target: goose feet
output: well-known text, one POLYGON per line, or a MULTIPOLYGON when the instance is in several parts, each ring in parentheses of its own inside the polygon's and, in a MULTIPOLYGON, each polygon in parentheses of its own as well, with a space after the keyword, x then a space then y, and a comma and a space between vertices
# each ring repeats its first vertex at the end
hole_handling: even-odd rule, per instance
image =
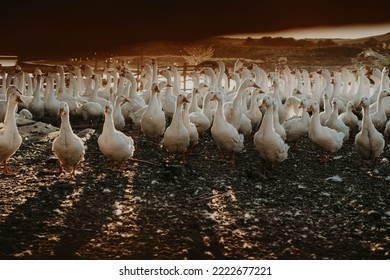
POLYGON ((16 175, 16 172, 13 172, 9 170, 8 166, 6 161, 4 161, 3 172, 5 175, 16 175))

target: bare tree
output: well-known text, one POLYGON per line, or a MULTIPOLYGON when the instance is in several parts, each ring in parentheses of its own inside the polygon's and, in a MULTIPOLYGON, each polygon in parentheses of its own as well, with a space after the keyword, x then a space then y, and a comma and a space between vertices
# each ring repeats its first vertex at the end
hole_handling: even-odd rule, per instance
POLYGON ((184 48, 184 50, 187 54, 188 55, 183 55, 184 58, 187 63, 191 65, 197 65, 202 62, 208 60, 213 56, 214 52, 214 48, 211 46, 207 46, 201 45, 193 44, 189 46, 184 48))

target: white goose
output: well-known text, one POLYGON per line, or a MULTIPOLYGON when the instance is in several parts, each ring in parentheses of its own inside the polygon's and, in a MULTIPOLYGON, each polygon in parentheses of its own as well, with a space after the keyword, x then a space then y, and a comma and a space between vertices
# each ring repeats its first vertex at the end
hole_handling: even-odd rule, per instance
POLYGON ((259 88, 255 83, 253 79, 246 79, 241 82, 241 83, 231 102, 226 102, 224 105, 224 109, 225 117, 227 122, 233 125, 234 128, 239 129, 241 121, 243 98, 245 95, 247 88, 252 87, 259 88))
POLYGON ((224 159, 224 151, 232 153, 232 158, 231 162, 234 162, 235 154, 242 151, 244 147, 244 136, 237 131, 231 124, 226 121, 224 111, 224 98, 221 92, 217 91, 214 95, 211 100, 217 100, 218 102, 217 108, 215 114, 213 123, 211 128, 211 132, 212 136, 216 143, 220 151, 221 159, 224 159))
POLYGON ((358 106, 363 107, 363 112, 362 127, 360 132, 356 135, 355 140, 355 148, 357 152, 361 157, 361 164, 362 168, 366 169, 365 160, 374 160, 374 166, 375 168, 378 157, 382 154, 384 149, 385 143, 383 135, 379 133, 371 121, 369 111, 370 102, 369 97, 363 96, 358 106))
POLYGON ((120 170, 123 171, 124 165, 127 159, 132 157, 135 149, 133 140, 131 136, 128 136, 121 132, 115 129, 113 117, 113 107, 111 103, 108 103, 105 107, 104 111, 105 117, 102 133, 98 138, 98 144, 99 148, 103 155, 107 157, 111 161, 111 166, 114 161, 118 161, 119 163, 120 170))
POLYGON ((114 106, 115 106, 114 109, 113 116, 115 128, 120 131, 123 131, 124 128, 126 123, 125 124, 125 119, 122 113, 121 106, 125 103, 130 101, 124 95, 120 95, 115 97, 114 106))
POLYGON ((254 136, 254 144, 257 150, 258 150, 263 161, 265 161, 266 165, 270 164, 273 165, 284 161, 288 156, 288 151, 289 147, 283 140, 278 133, 275 132, 274 125, 273 102, 272 98, 266 95, 264 96, 260 105, 261 107, 265 106, 266 110, 260 127, 254 136))
POLYGON ((172 76, 172 75, 169 70, 165 69, 164 68, 161 72, 162 75, 166 78, 167 82, 167 86, 163 96, 161 100, 162 107, 165 114, 168 119, 172 119, 175 109, 176 100, 176 96, 173 95, 172 76))
POLYGON ((190 135, 184 123, 183 116, 183 104, 189 102, 183 94, 179 94, 176 99, 176 106, 174 114, 171 123, 167 128, 164 134, 164 146, 168 152, 170 160, 173 160, 173 155, 177 153, 182 154, 182 162, 186 163, 185 154, 190 143, 190 135))
POLYGON ((326 91, 323 93, 323 97, 324 111, 323 111, 319 113, 320 121, 321 125, 324 125, 325 121, 329 118, 332 112, 331 99, 330 101, 331 96, 330 92, 326 91))
POLYGON ((8 168, 7 164, 7 160, 18 150, 22 142, 22 138, 19 133, 17 128, 16 123, 15 113, 17 104, 23 102, 20 91, 16 87, 12 85, 8 87, 6 95, 8 96, 7 105, 7 109, 4 121, 4 126, 0 130, 0 163, 3 163, 4 167, 3 168, 5 174, 12 174, 8 168))
POLYGON ((44 103, 41 96, 42 80, 43 80, 41 75, 36 76, 37 84, 34 91, 33 98, 29 105, 28 106, 29 111, 31 112, 34 118, 35 119, 39 119, 43 117, 45 113, 44 103))
POLYGON ((164 133, 166 125, 165 113, 164 112, 158 101, 157 95, 160 91, 159 85, 157 83, 153 83, 152 88, 152 93, 150 101, 140 120, 141 131, 146 135, 148 143, 150 144, 151 138, 157 138, 157 143, 159 143, 160 137, 164 133))
POLYGON ((189 118, 191 122, 195 125, 199 135, 209 129, 211 125, 211 121, 209 120, 213 118, 210 108, 209 103, 214 94, 213 92, 207 92, 203 100, 203 104, 202 109, 200 112, 196 112, 196 111, 189 114, 189 118), (209 116, 205 115, 209 113, 209 116))
POLYGON ((257 131, 260 125, 262 118, 262 113, 259 109, 259 105, 258 98, 263 92, 258 88, 253 88, 251 92, 250 105, 249 109, 245 112, 246 115, 250 120, 252 128, 253 131, 257 131))
POLYGON ((351 132, 354 131, 355 127, 358 126, 359 122, 359 121, 358 117, 354 114, 355 108, 353 101, 354 100, 349 100, 351 101, 348 101, 346 106, 346 110, 345 112, 340 114, 338 118, 345 124, 350 127, 351 132))
POLYGON ((137 82, 135 77, 133 73, 129 70, 127 70, 124 75, 129 80, 131 84, 129 90, 128 102, 122 105, 121 110, 122 108, 122 113, 125 118, 126 121, 130 121, 132 120, 138 127, 139 125, 140 119, 142 115, 138 118, 134 117, 134 121, 130 114, 134 114, 140 110, 144 108, 146 109, 146 104, 145 100, 141 97, 141 94, 137 92, 137 82))
POLYGON ((324 125, 335 130, 344 134, 344 141, 348 139, 349 138, 349 134, 350 128, 345 124, 338 118, 339 114, 337 113, 339 112, 338 105, 342 102, 335 98, 333 98, 332 103, 332 112, 329 118, 325 121, 324 125))
POLYGON ((183 118, 184 124, 187 129, 190 136, 190 142, 191 154, 193 149, 198 143, 199 139, 199 134, 196 125, 192 122, 190 121, 189 114, 189 105, 186 103, 184 103, 183 106, 183 118))
POLYGON ((54 83, 53 85, 54 79, 54 74, 48 72, 48 76, 44 78, 46 78, 46 86, 44 103, 45 111, 48 116, 53 117, 57 116, 59 111, 61 101, 58 100, 54 94, 54 83))
POLYGON ((279 120, 278 109, 278 101, 274 98, 272 98, 272 106, 273 106, 272 110, 274 126, 275 132, 279 134, 283 141, 287 140, 286 139, 286 133, 284 128, 281 124, 279 120))
POLYGON ((319 105, 317 102, 313 102, 312 104, 308 106, 308 111, 313 113, 312 114, 309 131, 309 138, 317 147, 321 149, 321 153, 320 160, 325 161, 331 159, 332 155, 336 152, 342 147, 344 136, 344 134, 328 127, 321 125, 320 121, 319 110, 319 105))
POLYGON ((383 100, 390 95, 389 91, 386 90, 382 90, 379 94, 377 99, 376 106, 376 110, 375 112, 370 114, 370 117, 373 124, 378 131, 382 131, 385 127, 387 120, 386 112, 385 111, 383 107, 383 100))
POLYGON ((70 111, 68 106, 66 102, 61 102, 59 112, 60 117, 61 115, 61 122, 60 133, 58 137, 54 140, 52 146, 52 150, 58 158, 58 164, 61 171, 62 172, 71 170, 73 176, 75 174, 76 166, 82 161, 84 160, 85 149, 83 141, 75 134, 73 132, 69 119, 69 115, 70 111))
POLYGON ((302 98, 300 107, 303 111, 302 112, 302 116, 300 117, 292 118, 284 122, 282 125, 285 130, 286 134, 286 142, 293 143, 297 143, 301 138, 305 137, 308 133, 310 125, 310 116, 307 111, 307 107, 309 104, 309 100, 308 102, 307 98, 302 98))

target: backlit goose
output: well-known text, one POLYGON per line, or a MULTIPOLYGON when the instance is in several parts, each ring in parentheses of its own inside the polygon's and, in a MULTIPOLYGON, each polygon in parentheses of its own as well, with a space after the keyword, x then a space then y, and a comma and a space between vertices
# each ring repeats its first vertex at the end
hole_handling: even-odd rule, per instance
POLYGON ((376 102, 379 94, 381 90, 381 77, 382 73, 380 69, 376 68, 371 68, 366 74, 367 77, 374 82, 374 85, 372 87, 372 92, 370 96, 370 103, 372 104, 376 102))
MULTIPOLYGON (((241 112, 241 118, 240 125, 238 131, 240 133, 246 136, 250 135, 252 132, 252 126, 251 121, 247 116, 245 113, 246 113, 247 109, 247 107, 245 103, 243 103, 241 107, 242 107, 241 112)), ((245 95, 247 95, 250 93, 250 89, 248 88, 247 87, 245 95)))
POLYGON ((333 78, 333 93, 332 98, 331 100, 335 99, 337 100, 338 108, 338 112, 341 113, 345 112, 346 108, 347 100, 343 99, 340 94, 342 90, 342 82, 341 75, 338 71, 334 71, 332 72, 333 78))
POLYGON ((369 97, 363 96, 358 106, 363 107, 363 115, 361 131, 356 135, 355 140, 355 148, 357 152, 361 157, 361 164, 362 168, 366 168, 365 163, 366 160, 374 160, 374 168, 378 158, 383 152, 385 144, 384 138, 382 134, 378 132, 372 123, 370 117, 369 110, 370 102, 369 97))
POLYGON ((175 111, 171 123, 167 128, 164 134, 164 140, 163 142, 164 146, 168 152, 170 160, 174 160, 173 159, 174 154, 182 154, 182 163, 186 162, 185 158, 185 154, 190 143, 190 135, 184 123, 183 116, 183 104, 189 102, 183 94, 179 94, 177 97, 175 111))
POLYGON ((330 92, 326 91, 323 93, 323 97, 324 111, 323 110, 320 114, 319 112, 320 121, 321 125, 324 125, 325 121, 329 118, 332 112, 331 100, 330 99, 331 95, 330 92))
POLYGON ((309 102, 307 98, 302 98, 300 107, 303 111, 302 110, 302 115, 303 116, 299 117, 292 118, 284 122, 282 125, 285 130, 286 134, 286 142, 293 143, 297 143, 300 139, 304 137, 308 134, 310 123, 310 116, 308 112, 307 111, 307 107, 309 104, 309 102))
POLYGON ((149 145, 151 138, 157 138, 157 142, 158 144, 161 136, 165 132, 166 122, 165 115, 158 101, 157 95, 160 91, 159 85, 157 83, 153 83, 152 88, 152 93, 150 101, 140 120, 141 131, 146 135, 149 145))
POLYGON ((369 88, 367 82, 368 79, 367 79, 365 75, 366 73, 366 68, 363 66, 357 70, 357 84, 358 84, 356 93, 353 100, 354 102, 354 106, 356 107, 360 102, 362 97, 364 96, 368 96, 369 94, 369 88))
POLYGON ((261 124, 259 130, 255 133, 254 138, 254 144, 256 148, 259 152, 262 159, 266 165, 270 164, 273 165, 284 161, 288 156, 288 151, 289 147, 283 140, 278 133, 276 133, 274 128, 273 113, 273 102, 272 98, 267 95, 263 97, 262 102, 260 106, 264 107, 265 105, 266 110, 261 124))
POLYGON ((19 133, 17 128, 16 123, 15 113, 17 104, 23 102, 21 98, 21 94, 16 86, 11 85, 7 90, 7 94, 8 98, 7 103, 7 109, 4 121, 4 126, 0 130, 0 163, 3 163, 3 169, 5 174, 10 174, 7 164, 7 160, 18 150, 22 142, 22 138, 19 133))
POLYGON ((0 73, 1 84, 0 93, 0 100, 6 100, 6 90, 7 92, 6 83, 6 75, 7 75, 5 71, 1 70, 0 73))
POLYGON ((196 112, 189 114, 190 121, 195 124, 196 127, 199 134, 200 134, 208 130, 210 127, 214 116, 209 104, 214 95, 214 92, 208 91, 210 92, 207 92, 203 100, 203 104, 201 112, 196 112))
POLYGON ((161 98, 161 102, 163 110, 167 118, 171 120, 173 116, 175 110, 176 100, 176 96, 173 95, 172 75, 171 74, 169 70, 165 69, 164 68, 161 72, 162 76, 166 78, 167 82, 167 86, 164 93, 163 97, 161 98))
POLYGON ((88 102, 94 102, 99 103, 102 107, 103 109, 107 104, 108 100, 99 96, 98 95, 99 85, 98 80, 98 76, 94 74, 93 74, 91 78, 94 83, 94 86, 91 94, 88 99, 88 102))
POLYGON ((224 152, 232 153, 232 162, 234 162, 235 154, 242 151, 244 147, 244 136, 241 134, 239 134, 235 127, 226 121, 224 111, 224 97, 222 93, 217 91, 214 95, 211 100, 218 100, 218 105, 215 114, 213 123, 211 128, 211 132, 212 136, 218 147, 220 151, 221 159, 224 159, 224 152))
POLYGON ((84 160, 85 149, 83 141, 75 134, 73 132, 69 119, 69 108, 66 102, 61 102, 60 107, 59 113, 61 117, 61 122, 60 133, 58 137, 54 140, 52 146, 52 150, 58 158, 58 163, 62 172, 64 171, 71 172, 74 176, 76 167, 80 162, 84 160))
POLYGON ((137 82, 135 77, 133 73, 129 70, 130 71, 126 71, 124 75, 128 79, 130 83, 129 92, 128 98, 129 102, 127 102, 121 106, 122 114, 127 122, 133 120, 134 123, 138 123, 135 125, 139 126, 140 119, 142 115, 142 113, 139 118, 134 117, 134 121, 130 114, 133 114, 144 108, 146 109, 146 105, 147 106, 145 101, 137 91, 137 82))
POLYGON ((308 111, 313 113, 312 114, 308 135, 314 145, 315 144, 321 151, 320 161, 326 161, 331 159, 332 155, 339 150, 342 146, 344 137, 344 133, 338 132, 335 130, 325 126, 322 126, 320 122, 319 109, 319 104, 316 102, 314 102, 308 106, 308 111))
POLYGON ((376 104, 376 110, 375 112, 370 114, 370 117, 373 124, 378 131, 382 131, 385 127, 387 120, 386 114, 384 109, 383 106, 383 101, 385 97, 390 97, 390 93, 386 90, 384 90, 379 93, 376 104))
POLYGON ((177 96, 181 93, 181 77, 179 72, 175 66, 171 66, 170 69, 171 72, 173 76, 174 81, 173 82, 173 93, 176 97, 177 96))
POLYGON ((358 127, 359 121, 358 117, 354 114, 355 108, 351 99, 350 101, 348 101, 345 112, 339 115, 339 119, 350 128, 350 129, 352 132, 357 125, 358 127))
POLYGON ((206 75, 210 78, 210 81, 208 85, 211 90, 217 90, 218 86, 218 81, 217 76, 214 70, 210 67, 206 67, 202 70, 201 74, 202 73, 206 75))
POLYGON ((113 115, 114 125, 117 130, 122 131, 124 131, 123 130, 125 126, 125 119, 122 113, 121 106, 125 103, 130 101, 124 96, 125 95, 115 96, 114 107, 115 105, 113 115))
POLYGON ((243 101, 247 88, 252 87, 258 88, 253 79, 247 79, 243 80, 238 89, 231 102, 228 102, 224 103, 224 111, 225 117, 227 122, 233 125, 234 128, 239 129, 241 120, 243 101))
POLYGON ((272 110, 274 126, 275 132, 279 134, 283 141, 285 141, 286 137, 286 133, 284 128, 279 121, 278 116, 279 118, 278 111, 278 103, 276 99, 274 98, 272 98, 272 103, 273 107, 272 110))
POLYGON ((253 131, 257 131, 260 125, 262 118, 262 113, 259 109, 259 102, 257 101, 259 96, 264 93, 258 88, 253 88, 251 92, 251 100, 249 109, 245 112, 246 115, 250 120, 252 128, 253 131))
POLYGON ((132 157, 135 149, 133 140, 131 136, 128 136, 121 132, 115 129, 113 117, 113 107, 111 103, 108 103, 104 108, 105 118, 102 133, 98 138, 98 144, 99 148, 103 155, 109 159, 111 163, 111 167, 114 161, 118 161, 119 163, 120 170, 123 170, 126 160, 132 157))
POLYGON ((33 98, 28 107, 29 110, 32 114, 34 119, 39 119, 43 117, 45 113, 44 103, 42 99, 41 94, 42 83, 43 79, 41 75, 36 76, 37 83, 36 88, 35 87, 33 98))
POLYGON ((183 116, 183 120, 184 124, 187 129, 190 136, 190 143, 191 151, 193 150, 194 146, 198 144, 199 138, 199 134, 196 125, 192 122, 190 121, 189 114, 189 105, 188 103, 184 103, 183 106, 183 113, 182 111, 183 116))
POLYGON ((46 82, 46 86, 44 102, 45 111, 47 115, 53 117, 58 115, 59 110, 61 101, 58 100, 54 94, 54 76, 52 73, 48 73, 48 77, 45 77, 46 82))
POLYGON ((334 98, 332 101, 332 112, 329 118, 325 121, 324 125, 335 130, 344 134, 344 141, 348 139, 349 137, 349 132, 350 128, 346 125, 338 118, 339 114, 338 105, 341 101, 337 100, 339 99, 334 98))
MULTIPOLYGON (((388 67, 384 67, 382 70, 381 80, 380 91, 385 91, 383 90, 390 91, 390 84, 389 69, 388 67)), ((390 118, 390 97, 385 97, 383 100, 382 105, 388 119, 390 118)))

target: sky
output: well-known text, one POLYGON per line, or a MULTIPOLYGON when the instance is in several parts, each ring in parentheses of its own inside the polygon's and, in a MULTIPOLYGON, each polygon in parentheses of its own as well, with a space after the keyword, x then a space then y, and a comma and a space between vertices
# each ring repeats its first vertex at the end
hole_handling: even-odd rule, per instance
POLYGON ((390 23, 388 0, 379 0, 368 2, 355 1, 313 0, 290 1, 284 0, 273 1, 251 0, 215 0, 209 1, 161 0, 157 1, 113 0, 103 2, 92 0, 73 1, 69 0, 58 1, 46 0, 35 1, 27 0, 1 0, 0 21, 2 32, 0 39, 0 55, 12 54, 24 57, 42 58, 61 55, 65 56, 108 51, 144 42, 163 41, 190 41, 215 36, 245 33, 258 33, 282 31, 287 29, 302 28, 324 25, 336 27, 344 24, 390 23))

